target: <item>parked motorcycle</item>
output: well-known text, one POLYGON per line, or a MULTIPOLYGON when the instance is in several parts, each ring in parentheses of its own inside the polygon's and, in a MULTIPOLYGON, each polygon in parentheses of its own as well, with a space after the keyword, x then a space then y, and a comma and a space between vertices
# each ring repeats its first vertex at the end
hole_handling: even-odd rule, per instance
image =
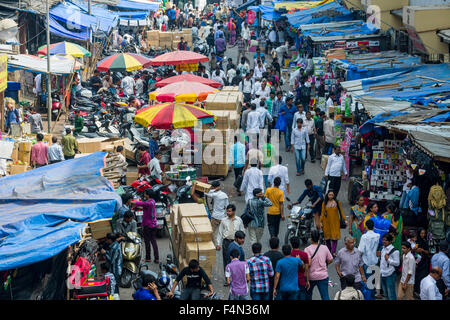
POLYGON ((288 224, 288 229, 285 236, 285 244, 289 244, 290 238, 297 236, 302 240, 303 244, 307 244, 307 243, 310 238, 311 234, 311 230, 314 224, 312 209, 308 207, 311 203, 310 202, 304 207, 297 205, 292 206, 289 216, 290 220, 288 224))
POLYGON ((122 287, 126 288, 130 287, 132 282, 138 275, 140 269, 142 253, 143 250, 141 238, 139 234, 132 232, 128 232, 126 235, 126 239, 121 242, 121 249, 123 261, 123 267, 122 274, 120 279, 120 283, 122 287))

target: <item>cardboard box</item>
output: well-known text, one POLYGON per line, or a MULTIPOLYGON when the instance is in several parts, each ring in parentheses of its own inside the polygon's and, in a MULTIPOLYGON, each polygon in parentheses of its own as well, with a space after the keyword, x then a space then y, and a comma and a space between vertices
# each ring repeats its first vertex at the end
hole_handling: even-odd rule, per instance
POLYGON ((172 42, 173 38, 173 33, 171 32, 160 32, 159 35, 159 41, 162 42, 172 42))
POLYGON ((216 121, 216 128, 219 129, 226 129, 230 128, 230 116, 229 111, 218 110, 214 110, 213 113, 217 118, 216 121))
POLYGON ((200 192, 207 193, 210 191, 212 186, 209 184, 197 181, 195 183, 195 190, 200 192))
POLYGON ((112 138, 101 142, 100 149, 100 151, 114 153, 112 152, 116 152, 116 148, 119 146, 123 146, 124 148, 124 150, 120 153, 125 156, 125 139, 122 139, 112 138))
POLYGON ((29 165, 31 162, 31 152, 25 151, 19 151, 18 154, 18 160, 24 162, 28 163, 29 165))
POLYGON ((44 140, 43 138, 44 143, 47 143, 49 147, 50 146, 52 145, 52 139, 53 135, 51 134, 44 134, 44 140))
POLYGON ((169 41, 160 41, 159 46, 159 47, 164 48, 172 48, 172 42, 171 40, 169 41))
POLYGON ((186 243, 185 257, 187 261, 194 259, 198 260, 201 266, 203 267, 203 264, 207 266, 211 266, 215 264, 216 258, 216 249, 212 241, 205 242, 190 242, 186 243))
POLYGON ((138 172, 126 172, 126 185, 130 185, 139 178, 139 176, 138 172))
POLYGON ((10 168, 10 175, 13 175, 21 173, 26 172, 28 167, 28 164, 12 164, 10 168))
POLYGON ((230 123, 230 128, 235 130, 239 129, 240 117, 239 113, 236 111, 229 111, 230 123))
POLYGON ((77 140, 78 144, 78 150, 82 153, 92 153, 96 152, 101 151, 103 141, 108 140, 107 138, 82 138, 77 140))
POLYGON ((157 41, 150 40, 152 41, 147 41, 147 45, 149 48, 152 47, 156 48, 160 47, 160 43, 159 40, 157 41))
POLYGON ((19 160, 19 148, 17 144, 16 143, 12 152, 11 157, 12 161, 15 162, 19 160))
POLYGON ((203 204, 193 203, 185 203, 183 204, 178 204, 178 214, 177 218, 178 222, 177 227, 180 227, 182 218, 193 217, 200 217, 205 218, 209 217, 203 204))
POLYGON ((104 219, 106 220, 102 220, 94 222, 90 222, 89 224, 91 231, 92 238, 97 240, 100 239, 105 238, 108 233, 112 232, 111 221, 111 219, 104 219))
POLYGON ((183 217, 181 220, 182 239, 182 243, 193 242, 197 241, 202 242, 212 241, 212 227, 210 221, 207 217, 183 217))
POLYGON ((24 141, 19 143, 19 152, 31 152, 32 146, 32 142, 26 141, 24 141))
POLYGON ((147 31, 146 35, 147 35, 146 39, 152 41, 158 41, 159 43, 160 36, 160 32, 157 30, 149 30, 151 31, 147 31))

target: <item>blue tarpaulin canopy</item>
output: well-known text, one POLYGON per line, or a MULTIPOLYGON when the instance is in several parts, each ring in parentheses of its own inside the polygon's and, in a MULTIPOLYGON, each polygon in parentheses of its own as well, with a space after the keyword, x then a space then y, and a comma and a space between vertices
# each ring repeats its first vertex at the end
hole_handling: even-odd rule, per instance
POLYGON ((315 38, 324 37, 342 36, 353 35, 365 35, 377 33, 379 30, 372 24, 357 20, 350 24, 341 25, 330 23, 329 26, 320 25, 316 28, 310 28, 302 30, 303 35, 306 36, 317 37, 315 38))
MULTIPOLYGON (((148 16, 149 12, 148 10, 134 11, 114 11, 108 10, 107 6, 98 4, 99 5, 91 5, 91 12, 93 16, 100 16, 106 18, 112 18, 117 19, 121 17, 125 17, 129 19, 138 20, 144 19, 148 16)), ((83 10, 86 14, 88 11, 88 6, 87 1, 79 0, 72 0, 71 3, 83 10)), ((131 7, 126 9, 133 9, 131 7)))
POLYGON ((118 8, 124 8, 129 10, 131 9, 138 10, 153 11, 157 11, 159 7, 160 6, 156 3, 147 3, 137 2, 125 0, 120 0, 118 4, 114 5, 118 8))
POLYGON ((105 165, 105 159, 106 153, 98 152, 91 155, 58 163, 0 179, 0 240, 0 270, 6 270, 26 266, 46 259, 57 254, 70 245, 75 243, 81 239, 81 233, 87 222, 110 218, 121 203, 121 199, 114 190, 110 182, 100 174, 105 165))
POLYGON ((297 27, 301 25, 333 22, 346 21, 354 20, 354 14, 335 1, 329 3, 316 7, 305 9, 304 10, 286 14, 288 21, 293 27, 297 27))
POLYGON ((74 32, 70 31, 65 28, 54 19, 51 16, 49 20, 50 32, 52 33, 62 37, 78 40, 86 40, 87 38, 87 32, 74 32))
POLYGON ((257 12, 261 12, 261 17, 266 20, 272 21, 276 21, 280 19, 281 17, 281 13, 277 11, 275 11, 274 6, 275 5, 259 5, 257 6, 250 6, 246 9, 251 10, 257 12))

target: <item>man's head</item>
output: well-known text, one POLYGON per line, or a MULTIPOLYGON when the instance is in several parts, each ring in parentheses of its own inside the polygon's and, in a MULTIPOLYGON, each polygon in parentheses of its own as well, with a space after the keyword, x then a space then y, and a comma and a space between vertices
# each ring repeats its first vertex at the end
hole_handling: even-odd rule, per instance
POLYGON ((252 244, 252 251, 254 255, 258 255, 261 254, 262 248, 262 247, 261 243, 257 243, 259 242, 252 244))
POLYGON ((295 237, 290 238, 290 240, 289 240, 291 245, 293 249, 299 249, 300 245, 300 238, 297 236, 293 236, 295 237))
POLYGON ((251 105, 251 109, 252 111, 256 110, 256 104, 252 103, 251 105))
POLYGON ((200 268, 199 263, 197 260, 193 259, 189 261, 189 268, 191 271, 192 272, 198 272, 200 268))
POLYGON ((341 154, 341 150, 340 146, 335 146, 334 149, 334 151, 336 155, 340 155, 341 154))
POLYGON ((159 151, 156 151, 154 155, 155 155, 155 158, 158 158, 156 159, 161 160, 162 156, 162 152, 158 150, 159 151))
POLYGON ((149 188, 144 191, 144 196, 145 200, 154 199, 152 200, 157 200, 157 194, 153 189, 149 188))
POLYGON ((368 230, 373 230, 374 228, 374 224, 373 220, 370 220, 370 219, 366 221, 365 225, 368 230))
POLYGON ((97 76, 99 76, 100 75, 100 71, 96 69, 94 71, 94 75, 97 76))
POLYGON ((272 250, 278 250, 280 241, 278 237, 272 237, 269 241, 269 245, 272 250))
POLYGON ((245 233, 242 231, 236 231, 235 234, 235 240, 239 245, 243 245, 245 241, 245 233))
POLYGON ((303 119, 299 118, 298 120, 297 118, 297 128, 300 129, 302 128, 303 123, 303 119))
POLYGON ((42 135, 44 134, 38 133, 36 136, 38 142, 44 141, 43 140, 44 136, 42 135))
POLYGON ((401 247, 403 255, 404 254, 406 254, 411 250, 411 246, 410 242, 406 241, 402 242, 401 247))
POLYGON ((349 236, 346 236, 344 239, 345 247, 346 245, 347 250, 352 251, 354 247, 354 241, 353 237, 349 236))
POLYGON ((142 145, 138 147, 138 151, 140 155, 143 155, 147 150, 148 149, 144 146, 142 145))
POLYGON ((442 269, 439 267, 436 267, 432 268, 430 272, 430 276, 434 278, 437 281, 441 279, 442 273, 442 269))
POLYGON ((117 154, 118 153, 122 153, 123 151, 123 146, 117 146, 116 149, 117 154))
POLYGON ((57 137, 52 137, 52 142, 53 144, 57 143, 58 140, 57 137))
POLYGON ((292 249, 291 245, 290 244, 286 244, 282 246, 282 251, 283 255, 287 257, 288 256, 290 256, 292 249))
POLYGON ((132 221, 134 216, 132 212, 130 211, 126 211, 124 214, 124 221, 126 221, 128 223, 132 221))
POLYGON ((231 260, 235 259, 239 259, 240 255, 240 254, 239 250, 235 249, 233 249, 232 251, 231 249, 230 256, 231 260))
POLYGON ((352 274, 348 274, 343 277, 343 278, 345 282, 347 287, 353 287, 355 282, 355 276, 352 274))
POLYGON ((236 206, 233 204, 229 204, 226 209, 226 213, 229 218, 233 218, 235 216, 236 210, 236 206))
POLYGON ((334 119, 334 115, 335 117, 334 113, 329 113, 329 119, 334 119))
POLYGON ((393 239, 392 235, 388 233, 386 233, 382 238, 382 242, 384 247, 387 247, 392 243, 393 239))
POLYGON ((278 91, 276 94, 278 99, 281 100, 282 99, 283 93, 282 91, 278 91))
POLYGON ((214 188, 216 190, 220 190, 220 182, 218 181, 213 181, 211 184, 212 188, 214 188))
POLYGON ((281 183, 281 178, 278 176, 274 178, 274 186, 278 188, 280 187, 281 183))
POLYGON ((447 253, 448 251, 448 242, 445 240, 441 240, 439 244, 439 250, 442 252, 447 253))
POLYGON ((305 181, 305 185, 308 190, 312 190, 313 188, 313 184, 311 179, 306 179, 305 181))
POLYGON ((262 198, 264 196, 263 193, 262 189, 260 188, 255 188, 253 191, 253 196, 258 198, 262 198))
POLYGON ((312 115, 311 116, 311 111, 307 111, 306 113, 306 117, 309 121, 310 120, 312 115))
POLYGON ((118 236, 117 234, 113 233, 108 233, 106 237, 107 238, 106 242, 109 244, 111 244, 117 240, 118 236))
POLYGON ((81 112, 80 110, 77 110, 76 109, 75 114, 77 117, 80 116, 81 112))

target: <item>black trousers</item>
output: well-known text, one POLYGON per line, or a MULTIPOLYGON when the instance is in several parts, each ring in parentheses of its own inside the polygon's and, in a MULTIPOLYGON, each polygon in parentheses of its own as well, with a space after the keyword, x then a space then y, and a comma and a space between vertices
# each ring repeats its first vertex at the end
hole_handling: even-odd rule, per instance
POLYGON ((65 159, 66 160, 73 159, 75 156, 76 155, 68 156, 64 155, 65 159))
POLYGON ((200 300, 200 296, 201 292, 200 288, 190 288, 186 287, 188 288, 184 288, 181 293, 180 300, 200 300))
POLYGON ((233 167, 235 176, 235 182, 236 182, 238 177, 241 175, 242 175, 242 174, 244 167, 238 168, 233 167))
MULTIPOLYGON (((315 160, 316 155, 315 152, 315 136, 316 135, 312 134, 310 136, 309 134, 310 145, 309 143, 310 148, 309 149, 309 153, 311 161, 315 160)), ((306 157, 307 159, 307 156, 306 157)))
MULTIPOLYGON (((233 242, 233 240, 225 239, 223 239, 222 244, 222 249, 223 261, 223 265, 224 275, 225 273, 225 268, 228 263, 228 262, 230 258, 231 257, 227 256, 227 253, 229 245, 233 242)), ((224 277, 225 279, 225 276, 224 277)))
POLYGON ((333 190, 336 198, 337 198, 341 185, 341 177, 335 177, 329 176, 330 181, 329 188, 333 190))
POLYGON ((268 228, 270 236, 271 237, 278 237, 279 232, 279 228, 281 220, 281 215, 270 215, 268 214, 267 216, 268 228))
POLYGON ((145 226, 143 228, 144 235, 144 239, 146 254, 146 260, 151 260, 151 246, 153 247, 155 260, 159 260, 159 254, 158 247, 156 239, 157 235, 157 228, 152 228, 145 226))

